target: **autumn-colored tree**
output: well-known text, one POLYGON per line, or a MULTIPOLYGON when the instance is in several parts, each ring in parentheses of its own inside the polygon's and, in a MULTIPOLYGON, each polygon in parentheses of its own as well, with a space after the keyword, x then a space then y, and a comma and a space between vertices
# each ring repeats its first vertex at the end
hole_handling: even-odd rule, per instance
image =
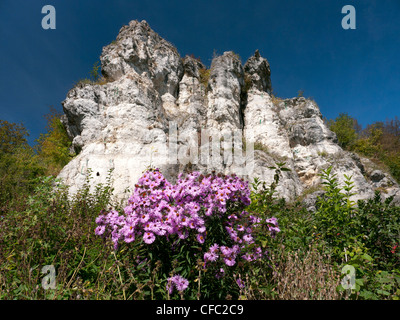
POLYGON ((46 169, 46 175, 51 175, 56 176, 67 163, 71 160, 73 156, 70 152, 71 142, 68 136, 65 128, 60 119, 62 115, 52 108, 51 108, 49 114, 45 115, 47 122, 47 133, 41 134, 37 141, 36 150, 41 163, 46 169))
POLYGON ((359 138, 353 145, 353 150, 362 154, 363 155, 368 157, 375 161, 383 164, 387 167, 394 178, 400 183, 400 120, 396 117, 395 119, 384 122, 379 121, 369 125, 360 133, 359 138))
POLYGON ((386 122, 378 121, 372 124, 367 125, 365 129, 360 126, 356 120, 345 113, 341 113, 336 119, 327 121, 329 127, 337 136, 339 144, 345 149, 356 152, 371 159, 379 164, 387 167, 394 178, 400 183, 400 121, 397 117, 391 120, 386 120, 386 122))
POLYGON ((360 137, 353 145, 353 149, 358 152, 370 158, 380 159, 384 151, 381 142, 382 137, 383 133, 382 127, 378 124, 374 124, 372 125, 368 125, 366 129, 362 131, 360 137))
POLYGON ((385 151, 383 155, 385 164, 389 167, 391 173, 396 180, 400 183, 400 121, 396 116, 395 119, 388 120, 383 124, 382 129, 383 133, 380 140, 380 143, 385 151))
POLYGON ((22 146, 22 145, 27 146, 27 141, 26 137, 29 135, 25 127, 21 124, 11 123, 7 121, 0 120, 0 157, 6 154, 12 153, 16 148, 22 146))

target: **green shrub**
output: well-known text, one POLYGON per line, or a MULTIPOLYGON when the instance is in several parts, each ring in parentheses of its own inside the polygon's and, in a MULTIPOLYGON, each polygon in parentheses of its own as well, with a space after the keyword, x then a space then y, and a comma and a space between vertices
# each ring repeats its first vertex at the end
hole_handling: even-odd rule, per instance
POLYGON ((68 196, 68 189, 62 185, 53 177, 41 178, 32 195, 26 199, 23 207, 16 211, 13 207, 8 208, 1 219, 0 238, 0 299, 45 299, 49 298, 64 299, 75 299, 79 296, 83 298, 93 296, 96 285, 100 289, 107 286, 102 281, 101 267, 112 269, 114 260, 105 244, 93 235, 95 224, 94 220, 100 209, 107 209, 111 202, 111 196, 112 190, 109 185, 98 185, 93 192, 89 192, 90 184, 89 178, 83 188, 73 197, 68 196), (40 271, 44 265, 54 265, 56 272, 56 289, 44 290, 40 283, 44 276, 40 271), (84 281, 79 285, 80 280, 84 281))
POLYGON ((331 130, 336 133, 339 143, 343 148, 350 148, 357 138, 357 134, 354 128, 355 124, 355 120, 346 113, 341 113, 334 121, 332 120, 328 122, 328 125, 331 130))
POLYGON ((354 202, 350 200, 350 196, 354 195, 351 191, 353 187, 351 177, 345 176, 345 187, 339 186, 338 180, 336 174, 332 174, 332 166, 327 169, 322 171, 321 175, 324 192, 323 196, 319 197, 316 204, 316 212, 314 213, 315 227, 316 231, 321 237, 334 251, 334 255, 338 258, 347 246, 347 248, 354 244, 357 240, 357 236, 354 231, 355 226, 354 215, 354 202))

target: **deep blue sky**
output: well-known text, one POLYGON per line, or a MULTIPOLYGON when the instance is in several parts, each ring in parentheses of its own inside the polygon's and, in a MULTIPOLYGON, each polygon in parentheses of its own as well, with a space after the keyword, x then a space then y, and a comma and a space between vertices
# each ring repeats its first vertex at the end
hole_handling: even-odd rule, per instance
POLYGON ((354 117, 364 126, 375 121, 400 116, 400 0, 317 0, 201 1, 92 0, 0 0, 0 119, 24 124, 30 132, 30 143, 45 131, 46 122, 43 116, 49 111, 49 105, 62 111, 61 102, 75 82, 86 77, 94 64, 99 58, 103 47, 115 39, 120 28, 131 20, 146 20, 155 31, 176 46, 181 55, 193 54, 209 66, 214 50, 220 54, 231 49, 240 55, 243 63, 258 49, 263 57, 267 58, 270 64, 273 90, 278 96, 286 98, 297 96, 299 89, 304 90, 304 96, 314 98, 320 107, 322 114, 330 120, 343 111, 354 117), (348 4, 355 5, 357 30, 345 30, 341 27, 342 7, 348 4), (56 10, 56 30, 44 30, 41 26, 42 15, 41 10, 45 4, 52 4, 56 10))

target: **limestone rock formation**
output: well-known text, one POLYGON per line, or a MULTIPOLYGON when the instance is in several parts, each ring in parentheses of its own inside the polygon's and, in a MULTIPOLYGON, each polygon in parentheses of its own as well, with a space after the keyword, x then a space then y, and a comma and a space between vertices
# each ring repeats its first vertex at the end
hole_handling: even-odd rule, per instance
POLYGON ((93 184, 105 183, 108 171, 112 168, 115 193, 121 197, 127 197, 126 188, 132 188, 147 166, 159 167, 165 176, 173 182, 180 172, 190 170, 209 172, 213 170, 227 174, 236 173, 251 181, 255 176, 268 183, 273 182, 274 171, 267 167, 275 165, 276 161, 284 161, 291 172, 284 172, 278 187, 279 194, 289 200, 294 199, 307 190, 319 191, 321 170, 331 166, 342 183, 345 175, 352 176, 357 194, 353 200, 371 197, 376 188, 385 188, 385 195, 400 197, 399 185, 388 174, 373 168, 368 159, 362 159, 339 148, 335 135, 325 124, 318 106, 314 101, 300 97, 289 99, 277 99, 271 93, 270 67, 268 61, 257 51, 243 66, 239 58, 234 52, 225 52, 213 59, 210 69, 192 57, 181 58, 176 48, 153 31, 145 21, 132 21, 126 26, 122 27, 115 41, 104 48, 100 58, 102 72, 107 81, 103 84, 82 84, 71 89, 62 104, 65 115, 62 120, 72 141, 72 146, 78 154, 58 175, 75 191, 83 185, 88 168, 92 170, 93 184), (243 151, 242 163, 238 163, 234 152, 227 152, 241 147, 242 140, 246 142, 248 151, 254 143, 254 154, 243 151), (214 144, 224 147, 214 153, 208 149, 214 144), (208 158, 200 158, 203 153, 210 154, 208 158))

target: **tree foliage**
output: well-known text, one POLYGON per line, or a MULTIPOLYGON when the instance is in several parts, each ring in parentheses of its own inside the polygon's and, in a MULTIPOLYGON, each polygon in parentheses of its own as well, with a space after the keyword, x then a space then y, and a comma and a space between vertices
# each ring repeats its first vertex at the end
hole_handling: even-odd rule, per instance
POLYGON ((67 163, 71 160, 73 156, 70 152, 71 141, 68 136, 65 128, 60 119, 62 115, 52 108, 49 113, 44 117, 47 119, 47 133, 43 134, 36 140, 37 144, 35 147, 41 164, 46 168, 46 174, 56 176, 67 163))
POLYGON ((0 200, 3 205, 11 200, 19 194, 31 191, 33 190, 35 178, 39 175, 44 173, 43 168, 39 165, 37 157, 34 151, 27 142, 28 132, 23 124, 11 123, 0 119, 0 200))
POLYGON ((395 118, 384 122, 380 121, 367 125, 364 130, 358 125, 357 120, 342 112, 335 120, 329 120, 328 125, 331 130, 336 133, 340 145, 345 149, 356 152, 386 166, 395 179, 400 183, 400 121, 396 116, 395 118))
POLYGON ((355 120, 346 113, 340 113, 338 117, 334 120, 330 120, 328 123, 329 127, 332 131, 336 133, 338 140, 339 144, 344 148, 351 147, 357 138, 357 132, 356 134, 355 124, 356 124, 355 120))
POLYGON ((31 193, 39 182, 38 178, 41 176, 56 176, 65 165, 70 161, 73 156, 69 151, 71 143, 66 131, 60 120, 60 114, 53 109, 51 109, 50 113, 45 116, 47 120, 47 133, 43 134, 37 139, 34 147, 30 146, 27 140, 29 133, 23 124, 12 123, 0 119, 0 209, 8 203, 14 200, 23 198, 31 193))

